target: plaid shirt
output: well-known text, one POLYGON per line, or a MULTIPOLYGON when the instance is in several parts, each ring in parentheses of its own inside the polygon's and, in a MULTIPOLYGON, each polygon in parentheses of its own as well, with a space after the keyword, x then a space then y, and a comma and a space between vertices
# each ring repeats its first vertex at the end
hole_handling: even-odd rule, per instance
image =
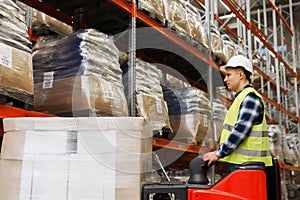
MULTIPOLYGON (((220 158, 222 158, 231 154, 244 140, 248 135, 248 134, 251 130, 252 126, 261 122, 262 120, 262 112, 264 108, 261 101, 260 102, 260 98, 253 93, 251 93, 247 95, 247 96, 243 101, 240 107, 239 116, 238 115, 238 120, 231 132, 226 142, 220 145, 216 151, 216 155, 220 158)), ((252 85, 248 85, 243 88, 249 87, 252 87, 252 85)), ((238 93, 234 96, 236 96, 240 93, 238 93)))

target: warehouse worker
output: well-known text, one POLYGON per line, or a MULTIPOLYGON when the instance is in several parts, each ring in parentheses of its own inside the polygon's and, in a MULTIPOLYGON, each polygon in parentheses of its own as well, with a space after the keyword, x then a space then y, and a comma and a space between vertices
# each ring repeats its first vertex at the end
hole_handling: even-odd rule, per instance
POLYGON ((217 161, 228 162, 230 171, 235 170, 240 165, 246 162, 264 162, 266 166, 272 166, 272 159, 271 155, 269 137, 268 137, 264 103, 260 94, 255 90, 251 84, 251 76, 253 73, 253 67, 250 61, 245 56, 238 55, 231 58, 226 65, 221 67, 221 70, 225 71, 225 77, 224 81, 230 91, 236 92, 234 100, 225 117, 223 129, 220 138, 220 145, 215 151, 207 153, 203 157, 203 161, 208 162, 208 166, 217 161))

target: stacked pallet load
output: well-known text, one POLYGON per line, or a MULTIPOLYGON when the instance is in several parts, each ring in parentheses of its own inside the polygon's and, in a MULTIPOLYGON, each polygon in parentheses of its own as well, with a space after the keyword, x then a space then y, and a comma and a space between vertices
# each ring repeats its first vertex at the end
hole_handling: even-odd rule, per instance
POLYGON ((144 122, 143 118, 115 117, 84 117, 74 118, 55 117, 51 118, 20 118, 4 119, 4 128, 5 134, 0 163, 0 200, 28 200, 32 199, 55 200, 62 199, 69 200, 84 199, 95 200, 120 199, 141 200, 141 183, 146 172, 151 172, 152 145, 151 140, 152 133, 144 131, 144 122))
POLYGON ((8 0, 0 0, 0 94, 6 97, 18 100, 31 105, 33 104, 33 87, 32 62, 31 47, 32 45, 30 41, 25 20, 25 12, 16 4, 12 1, 8 0))
MULTIPOLYGON (((144 61, 140 59, 136 59, 136 104, 136 110, 137 116, 144 118, 148 126, 152 131, 159 132, 164 128, 170 128, 167 105, 165 101, 164 101, 162 88, 160 84, 159 74, 158 70, 156 66, 150 63, 144 61)), ((123 74, 123 81, 125 88, 125 94, 128 99, 129 75, 128 71, 123 74)))
POLYGON ((212 112, 210 102, 207 97, 205 92, 197 88, 191 87, 184 88, 164 88, 164 98, 167 103, 168 107, 170 123, 173 130, 175 140, 182 141, 196 145, 202 145, 207 142, 210 137, 211 133, 210 125, 212 112))
POLYGON ((71 35, 59 39, 46 37, 40 39, 34 47, 33 52, 34 81, 35 89, 34 108, 38 111, 64 116, 127 116, 128 112, 127 103, 122 82, 122 71, 118 61, 119 51, 115 45, 112 37, 93 29, 82 29, 71 35))

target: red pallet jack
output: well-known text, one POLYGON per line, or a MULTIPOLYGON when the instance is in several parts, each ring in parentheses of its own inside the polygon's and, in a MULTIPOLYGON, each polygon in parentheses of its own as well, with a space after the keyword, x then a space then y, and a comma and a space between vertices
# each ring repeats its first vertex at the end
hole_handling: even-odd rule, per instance
MULTIPOLYGON (((275 159, 273 159, 273 167, 265 167, 264 163, 258 162, 251 162, 243 164, 236 170, 229 174, 213 185, 208 185, 209 181, 207 175, 208 166, 202 159, 203 155, 199 155, 190 162, 189 167, 190 176, 187 183, 180 181, 171 182, 169 178, 167 182, 157 183, 144 183, 142 189, 142 200, 151 200, 149 199, 158 200, 280 200, 282 199, 280 171, 279 162, 275 159)), ((165 176, 168 177, 164 169, 162 168, 165 176)), ((162 165, 158 159, 161 167, 162 165)), ((157 160, 157 155, 155 155, 156 159, 157 160)))

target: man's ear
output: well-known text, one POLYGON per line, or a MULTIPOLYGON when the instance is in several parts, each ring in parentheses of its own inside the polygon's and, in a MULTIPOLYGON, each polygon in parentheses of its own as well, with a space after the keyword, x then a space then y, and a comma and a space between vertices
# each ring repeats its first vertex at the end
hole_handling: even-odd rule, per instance
POLYGON ((245 75, 243 71, 244 70, 239 70, 239 77, 242 79, 245 75))

